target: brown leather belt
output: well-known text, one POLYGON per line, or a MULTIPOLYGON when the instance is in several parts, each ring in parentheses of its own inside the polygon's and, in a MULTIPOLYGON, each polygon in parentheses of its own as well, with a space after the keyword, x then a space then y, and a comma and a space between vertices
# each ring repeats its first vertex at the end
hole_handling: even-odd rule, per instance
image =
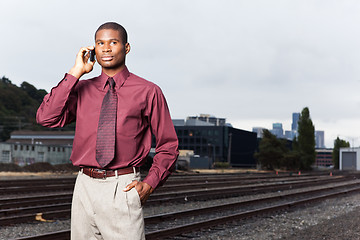
MULTIPOLYGON (((132 167, 122 168, 113 170, 109 170, 94 168, 87 167, 83 167, 79 170, 81 171, 85 174, 93 178, 97 178, 104 179, 108 177, 111 177, 116 176, 116 171, 118 176, 121 175, 127 174, 134 173, 134 168, 132 167)), ((141 170, 137 167, 135 167, 135 172, 139 172, 141 170)))

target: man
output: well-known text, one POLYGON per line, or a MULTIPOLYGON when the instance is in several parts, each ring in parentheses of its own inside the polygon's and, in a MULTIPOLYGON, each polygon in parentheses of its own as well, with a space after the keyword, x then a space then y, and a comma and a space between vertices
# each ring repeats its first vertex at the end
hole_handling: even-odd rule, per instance
POLYGON ((130 50, 126 31, 120 24, 109 22, 100 26, 95 34, 95 48, 96 60, 102 67, 101 75, 91 79, 78 81, 83 75, 92 71, 95 61, 89 61, 89 51, 94 50, 93 46, 81 48, 76 57, 75 64, 60 82, 50 93, 46 95, 37 113, 37 120, 41 125, 49 127, 61 127, 76 120, 76 127, 71 160, 74 165, 81 167, 75 185, 72 207, 71 236, 73 240, 106 239, 145 239, 142 206, 154 190, 165 181, 174 168, 178 153, 178 144, 176 135, 165 99, 159 87, 129 72, 125 64, 125 59, 130 50), (151 147, 152 133, 156 139, 156 154, 148 174, 143 181, 140 181, 139 167, 144 164, 151 147))

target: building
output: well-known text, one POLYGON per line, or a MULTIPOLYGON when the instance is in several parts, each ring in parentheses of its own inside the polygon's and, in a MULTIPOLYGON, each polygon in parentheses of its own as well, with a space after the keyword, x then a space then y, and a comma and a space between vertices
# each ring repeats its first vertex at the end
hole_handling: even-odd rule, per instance
POLYGON ((292 129, 290 130, 297 132, 298 130, 298 122, 300 118, 300 113, 293 113, 292 116, 292 129))
POLYGON ((191 116, 187 117, 187 122, 193 120, 198 120, 205 123, 209 123, 215 126, 224 126, 226 123, 226 119, 224 118, 216 118, 216 117, 209 114, 200 114, 200 116, 191 116))
POLYGON ((316 156, 315 165, 318 167, 329 167, 333 166, 333 162, 332 155, 333 150, 332 149, 328 149, 322 148, 324 149, 316 149, 316 156))
POLYGON ((219 161, 224 162, 229 162, 231 166, 248 167, 256 167, 256 162, 253 156, 257 147, 257 134, 252 132, 247 131, 234 128, 222 121, 221 125, 216 125, 212 122, 205 122, 205 125, 202 124, 203 121, 199 119, 187 118, 187 119, 183 126, 174 123, 175 129, 178 137, 180 150, 193 150, 194 154, 200 157, 207 157, 211 158, 213 162, 219 161))
POLYGON ((262 138, 263 136, 263 131, 267 128, 257 127, 253 127, 252 129, 252 133, 253 132, 257 134, 257 138, 262 138))
POLYGON ((360 170, 360 148, 340 148, 339 157, 339 169, 342 170, 360 170))
POLYGON ((72 144, 74 137, 74 131, 15 131, 11 133, 10 139, 6 142, 0 143, 1 163, 14 163, 21 166, 39 162, 46 162, 54 164, 70 163, 70 157, 72 150, 72 144))
POLYGON ((283 138, 284 136, 283 132, 283 128, 282 123, 273 123, 273 129, 270 130, 270 132, 274 135, 279 138, 283 138))
POLYGON ((72 150, 72 146, 66 145, 42 145, 36 144, 14 143, 0 143, 0 148, 1 156, 0 163, 13 163, 17 164, 21 166, 27 165, 38 162, 47 162, 51 164, 57 164, 70 163, 70 157, 72 150))
POLYGON ((74 131, 15 131, 11 133, 10 138, 5 142, 10 143, 15 143, 32 144, 59 145, 72 145, 75 133, 74 131))
POLYGON ((315 140, 316 148, 325 148, 324 140, 325 141, 324 135, 324 131, 315 131, 315 140))
POLYGON ((291 130, 292 131, 286 130, 285 133, 285 138, 289 140, 293 140, 296 136, 297 138, 298 133, 297 135, 297 131, 291 130))

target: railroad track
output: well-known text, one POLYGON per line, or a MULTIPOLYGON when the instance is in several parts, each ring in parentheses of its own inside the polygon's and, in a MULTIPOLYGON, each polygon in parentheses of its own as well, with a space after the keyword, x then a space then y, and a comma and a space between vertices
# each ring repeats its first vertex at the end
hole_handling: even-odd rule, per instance
MULTIPOLYGON (((156 215, 145 218, 146 232, 146 239, 160 239, 167 238, 203 229, 246 218, 259 215, 266 214, 313 202, 320 201, 329 198, 360 191, 360 179, 335 186, 329 186, 323 187, 313 190, 304 190, 300 192, 280 194, 276 196, 262 198, 261 197, 250 200, 235 202, 236 203, 225 204, 178 212, 156 215), (214 217, 215 216, 206 217, 202 220, 190 220, 194 218, 199 219, 199 216, 213 215, 215 212, 223 215, 214 217), (181 224, 174 224, 174 219, 181 224), (170 223, 164 226, 163 222, 170 223), (251 206, 251 208, 246 209, 247 206, 251 206)), ((16 240, 45 239, 69 239, 70 231, 64 231, 40 235, 29 237, 19 238, 16 240)))
MULTIPOLYGON (((235 183, 244 185, 253 182, 262 183, 260 182, 279 181, 281 178, 288 181, 297 179, 316 178, 320 176, 317 176, 306 174, 299 176, 295 175, 291 176, 285 174, 276 176, 272 175, 259 176, 255 175, 250 177, 248 176, 233 174, 206 175, 176 175, 168 180, 165 185, 158 189, 157 192, 166 191, 175 187, 179 189, 179 183, 180 181, 183 189, 189 188, 189 186, 200 188, 203 187, 204 183, 211 185, 222 184, 226 182, 230 183, 235 183)), ((14 180, 0 180, 0 195, 5 196, 11 194, 27 194, 37 192, 72 191, 74 187, 75 177, 68 177, 64 178, 38 179, 14 180)))
MULTIPOLYGON (((237 185, 228 186, 228 182, 226 183, 211 185, 214 188, 210 188, 206 183, 204 188, 200 189, 193 189, 190 185, 191 190, 185 190, 175 191, 166 193, 154 193, 147 202, 146 206, 156 205, 160 204, 181 203, 193 201, 201 201, 229 197, 233 197, 258 193, 271 192, 289 189, 301 188, 318 184, 325 184, 345 181, 347 178, 340 176, 330 178, 326 176, 322 176, 316 179, 312 178, 301 179, 297 178, 289 181, 272 182, 268 184, 263 184, 237 185)), ((72 193, 57 195, 56 194, 39 196, 2 199, 0 202, 0 225, 6 225, 26 222, 35 220, 40 212, 45 219, 52 219, 57 217, 63 217, 68 218, 70 214, 72 193)))

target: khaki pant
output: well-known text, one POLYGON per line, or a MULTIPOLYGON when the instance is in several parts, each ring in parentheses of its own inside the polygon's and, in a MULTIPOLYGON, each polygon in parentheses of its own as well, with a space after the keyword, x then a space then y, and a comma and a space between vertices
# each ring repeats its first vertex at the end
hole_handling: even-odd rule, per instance
POLYGON ((135 188, 127 192, 123 192, 123 188, 134 180, 140 180, 140 173, 134 173, 101 179, 92 178, 80 172, 77 177, 73 196, 71 220, 71 240, 119 240, 117 239, 132 240, 145 239, 143 212, 139 196, 135 188))

